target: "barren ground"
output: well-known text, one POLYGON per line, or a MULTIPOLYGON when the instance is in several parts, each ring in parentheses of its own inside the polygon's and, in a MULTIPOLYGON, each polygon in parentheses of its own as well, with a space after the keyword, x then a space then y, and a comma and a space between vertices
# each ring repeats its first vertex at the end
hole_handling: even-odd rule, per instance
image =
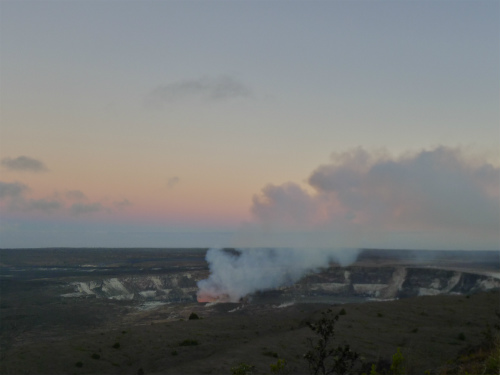
MULTIPOLYGON (((323 300, 319 303, 285 303, 267 298, 256 298, 240 304, 203 304, 192 302, 163 304, 149 309, 141 301, 123 301, 93 298, 65 298, 59 297, 70 279, 86 277, 82 270, 42 270, 38 267, 68 267, 90 263, 101 263, 103 274, 142 274, 161 267, 163 272, 177 272, 182 269, 206 270, 201 250, 164 253, 157 250, 137 254, 132 251, 123 253, 74 253, 69 258, 54 250, 48 256, 34 250, 17 258, 12 253, 0 250, 2 267, 0 317, 1 349, 1 374, 137 374, 140 369, 146 374, 231 374, 231 368, 242 362, 256 366, 256 374, 270 374, 269 365, 276 362, 278 357, 286 360, 291 373, 308 373, 307 364, 302 357, 308 349, 307 339, 314 336, 305 323, 319 318, 319 313, 330 306, 334 311, 347 310, 337 324, 336 340, 340 344, 347 343, 360 354, 364 363, 384 359, 389 360, 400 346, 411 374, 421 374, 427 370, 435 371, 467 347, 479 344, 487 327, 499 321, 494 312, 500 310, 500 296, 498 290, 468 295, 443 295, 411 298, 394 301, 339 304, 337 300, 323 300), (197 313, 202 319, 188 320, 192 312, 197 313)), ((498 265, 489 263, 483 267, 474 263, 470 266, 494 273, 498 265)), ((386 259, 375 259, 372 254, 361 261, 391 263, 386 259)), ((456 260, 462 268, 467 264, 456 260)))

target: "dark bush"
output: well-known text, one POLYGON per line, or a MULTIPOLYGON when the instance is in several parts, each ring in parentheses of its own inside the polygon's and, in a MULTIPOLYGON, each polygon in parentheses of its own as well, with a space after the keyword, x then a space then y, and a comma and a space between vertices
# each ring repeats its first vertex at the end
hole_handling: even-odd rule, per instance
POLYGON ((179 346, 194 346, 199 344, 197 340, 187 339, 179 343, 179 346))
POLYGON ((120 343, 118 342, 116 342, 112 347, 116 349, 119 349, 120 347, 120 343))
POLYGON ((275 358, 278 358, 278 353, 270 351, 267 351, 262 353, 263 355, 275 358))
POLYGON ((100 359, 100 355, 96 353, 93 353, 91 356, 91 358, 96 360, 100 359))
POLYGON ((75 363, 75 366, 79 368, 83 367, 83 363, 80 361, 79 361, 75 363))
POLYGON ((192 312, 189 317, 188 319, 191 320, 196 320, 200 319, 198 315, 196 313, 192 312))
POLYGON ((342 308, 339 313, 339 315, 346 315, 347 314, 345 309, 343 308, 342 308))

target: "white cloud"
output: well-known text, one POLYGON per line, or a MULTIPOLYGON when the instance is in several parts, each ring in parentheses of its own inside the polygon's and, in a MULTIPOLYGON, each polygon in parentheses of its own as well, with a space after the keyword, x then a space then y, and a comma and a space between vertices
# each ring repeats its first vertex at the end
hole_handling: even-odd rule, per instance
POLYGON ((439 147, 434 149, 411 153, 396 157, 383 153, 370 153, 360 148, 349 152, 334 155, 331 163, 317 167, 307 181, 315 192, 311 194, 296 184, 289 183, 278 186, 269 185, 253 198, 252 212, 257 222, 269 230, 310 231, 332 232, 332 240, 349 237, 348 246, 362 244, 366 246, 374 239, 379 247, 398 238, 420 238, 427 243, 434 241, 434 247, 444 246, 447 240, 454 243, 457 238, 467 239, 469 244, 478 241, 478 246, 497 245, 500 222, 500 169, 484 160, 468 157, 458 148, 439 147))

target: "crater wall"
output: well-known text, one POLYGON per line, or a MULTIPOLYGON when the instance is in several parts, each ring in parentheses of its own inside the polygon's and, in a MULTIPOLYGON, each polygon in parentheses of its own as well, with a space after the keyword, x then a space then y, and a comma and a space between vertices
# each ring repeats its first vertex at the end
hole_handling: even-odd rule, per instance
MULTIPOLYGON (((399 266, 374 267, 352 266, 346 268, 332 267, 307 275, 295 284, 268 291, 261 291, 260 295, 275 298, 299 299, 312 296, 325 297, 356 297, 382 299, 393 299, 427 295, 450 294, 466 294, 500 288, 500 277, 469 272, 453 270, 399 266)), ((177 302, 196 301, 197 282, 208 277, 208 271, 193 271, 191 272, 172 272, 165 274, 141 275, 132 275, 92 279, 83 281, 74 281, 66 285, 67 293, 63 293, 62 297, 97 298, 106 298, 120 300, 131 300, 177 302)))

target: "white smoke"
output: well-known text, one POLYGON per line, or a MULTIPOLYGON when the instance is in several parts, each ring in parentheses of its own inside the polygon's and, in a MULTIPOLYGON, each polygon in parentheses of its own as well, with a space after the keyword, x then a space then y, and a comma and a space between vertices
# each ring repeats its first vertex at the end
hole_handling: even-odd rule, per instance
POLYGON ((355 261, 359 251, 354 249, 344 250, 319 249, 275 248, 248 248, 238 249, 234 251, 214 248, 208 251, 206 257, 210 270, 209 278, 198 282, 198 301, 203 302, 218 301, 237 302, 242 298, 254 292, 268 290, 288 285, 292 285, 307 273, 326 266, 331 262, 338 262, 341 266, 345 266, 355 261))

